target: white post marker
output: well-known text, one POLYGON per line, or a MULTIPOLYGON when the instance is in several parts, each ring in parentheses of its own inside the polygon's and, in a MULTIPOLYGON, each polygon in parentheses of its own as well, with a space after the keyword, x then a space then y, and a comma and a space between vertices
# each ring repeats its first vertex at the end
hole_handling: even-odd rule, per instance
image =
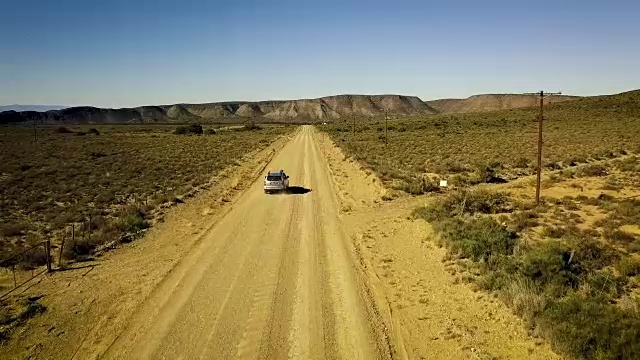
POLYGON ((442 187, 447 187, 448 185, 448 184, 447 180, 440 180, 439 186, 442 187))

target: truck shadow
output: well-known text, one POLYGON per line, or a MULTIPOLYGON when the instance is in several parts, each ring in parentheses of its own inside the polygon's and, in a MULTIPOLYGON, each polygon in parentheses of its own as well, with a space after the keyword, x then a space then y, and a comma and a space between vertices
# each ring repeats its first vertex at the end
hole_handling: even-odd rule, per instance
POLYGON ((298 195, 306 194, 312 191, 313 190, 304 187, 298 186, 291 186, 283 193, 287 194, 298 195))

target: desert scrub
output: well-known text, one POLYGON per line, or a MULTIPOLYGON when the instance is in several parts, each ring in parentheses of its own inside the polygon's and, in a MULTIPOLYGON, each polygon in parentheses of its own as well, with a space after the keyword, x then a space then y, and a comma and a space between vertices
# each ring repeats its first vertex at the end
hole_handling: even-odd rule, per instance
POLYGON ((495 214, 512 212, 514 204, 506 193, 492 191, 481 189, 471 189, 454 192, 434 200, 434 202, 429 206, 419 208, 414 211, 414 215, 425 219, 429 221, 436 221, 450 218, 456 215, 461 215, 465 214, 469 215, 478 213, 485 214, 495 214))
MULTIPOLYGON (((494 292, 533 328, 553 345, 555 349, 574 358, 583 359, 634 359, 640 357, 640 346, 637 340, 640 333, 640 318, 637 311, 617 306, 615 301, 628 297, 633 288, 629 279, 638 275, 640 266, 636 259, 629 258, 601 239, 599 232, 570 226, 555 227, 548 237, 536 242, 526 241, 514 229, 527 230, 529 220, 538 220, 546 208, 512 211, 511 201, 507 194, 483 192, 476 193, 465 191, 447 194, 414 211, 414 216, 431 222, 438 236, 438 240, 454 258, 465 259, 466 268, 477 274, 469 278, 486 291, 494 292), (510 224, 503 224, 496 220, 496 215, 501 219, 510 224)), ((632 218, 636 215, 633 205, 626 204, 622 209, 611 209, 632 218)), ((557 199, 561 205, 567 199, 557 199)))
POLYGON ((540 223, 538 219, 539 215, 536 211, 530 210, 520 210, 522 211, 517 211, 512 214, 509 220, 511 227, 514 231, 521 231, 530 228, 538 226, 540 223))
POLYGON ((191 134, 196 135, 200 135, 204 133, 202 126, 198 124, 192 124, 190 125, 177 127, 174 132, 176 134, 187 135, 191 134))
MULTIPOLYGON (((330 136, 346 155, 365 163, 389 186, 396 180, 408 176, 419 178, 427 172, 449 180, 454 175, 459 175, 456 179, 461 186, 481 179, 475 172, 476 168, 496 162, 501 165, 499 171, 493 173, 497 178, 510 179, 533 174, 531 164, 535 164, 535 151, 537 143, 536 109, 513 109, 509 110, 477 114, 438 115, 429 117, 409 117, 399 120, 390 121, 386 145, 380 129, 384 129, 384 122, 376 119, 361 118, 356 120, 355 134, 351 123, 339 120, 334 123, 317 126, 330 136)), ((640 91, 616 95, 554 104, 548 106, 549 121, 545 127, 545 145, 542 160, 554 169, 578 165, 588 166, 583 174, 604 175, 610 170, 588 162, 597 158, 608 162, 613 157, 629 156, 632 151, 640 151, 640 124, 637 120, 640 116, 640 101, 634 100, 640 96, 640 91)), ((627 171, 636 171, 638 164, 625 159, 619 166, 627 171)))
POLYGON ((267 146, 278 136, 291 132, 296 127, 262 126, 260 131, 218 131, 215 136, 178 136, 172 134, 175 129, 173 125, 100 125, 91 127, 67 126, 64 130, 54 127, 38 128, 38 145, 33 144, 33 130, 28 128, 0 128, 0 140, 3 146, 0 156, 0 247, 18 250, 28 236, 49 237, 56 245, 71 223, 82 223, 100 216, 106 219, 104 224, 91 230, 91 236, 70 253, 86 253, 106 242, 114 240, 128 232, 134 232, 144 227, 149 215, 146 208, 143 220, 125 211, 131 204, 159 206, 182 195, 181 191, 204 185, 221 170, 234 164, 245 155, 267 146), (86 136, 69 136, 80 132, 91 134, 86 136))
POLYGON ((455 218, 441 221, 436 223, 435 227, 439 234, 441 239, 453 254, 461 258, 467 258, 477 261, 489 262, 493 256, 512 255, 516 241, 515 233, 509 231, 504 227, 493 219, 488 217, 483 217, 478 219, 473 218, 466 220, 455 218))
POLYGON ((149 225, 146 219, 145 220, 146 212, 141 207, 135 206, 127 206, 119 217, 118 228, 126 233, 139 231, 148 227, 149 225))
POLYGON ((609 304, 607 299, 588 297, 577 293, 573 293, 550 303, 539 318, 538 322, 540 327, 554 347, 575 358, 582 359, 637 359, 640 354, 640 318, 638 314, 609 304))
POLYGON ((608 174, 606 165, 600 164, 589 164, 580 168, 577 173, 578 176, 586 177, 587 176, 605 176, 608 174))
POLYGON ((434 192, 438 192, 440 189, 438 185, 434 181, 423 178, 418 179, 414 178, 410 178, 394 182, 391 188, 395 190, 400 190, 410 194, 416 195, 420 195, 425 193, 434 192))

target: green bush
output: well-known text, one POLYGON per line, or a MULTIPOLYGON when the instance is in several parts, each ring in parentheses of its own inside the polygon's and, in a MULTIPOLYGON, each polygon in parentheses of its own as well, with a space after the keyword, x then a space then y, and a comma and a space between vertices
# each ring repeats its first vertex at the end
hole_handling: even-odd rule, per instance
POLYGON ((412 213, 414 218, 420 218, 425 220, 431 222, 442 220, 451 216, 444 206, 443 207, 441 202, 436 202, 436 203, 426 206, 416 208, 412 213))
POLYGON ((501 169, 501 164, 493 162, 485 166, 481 166, 477 168, 475 173, 474 180, 475 183, 504 183, 507 181, 499 176, 499 172, 501 169))
POLYGON ((64 254, 65 258, 70 259, 76 259, 83 256, 91 255, 96 247, 100 245, 99 239, 94 236, 92 237, 80 238, 76 238, 74 242, 69 244, 65 245, 64 254))
POLYGON ((619 229, 605 229, 604 234, 607 239, 619 242, 626 243, 631 243, 635 241, 636 237, 632 234, 619 229))
POLYGON ((242 129, 245 130, 249 131, 262 130, 262 127, 256 124, 253 123, 245 125, 242 129))
POLYGON ((55 129, 56 133, 64 134, 71 133, 72 133, 72 131, 65 127, 59 127, 55 129))
POLYGON ((458 215, 462 215, 466 214, 471 215, 479 213, 482 214, 496 214, 513 211, 513 206, 507 193, 489 191, 482 189, 474 189, 476 190, 454 192, 436 200, 431 204, 414 210, 414 216, 418 218, 422 218, 428 221, 436 221, 452 217, 458 215))
POLYGON ((622 276, 635 276, 640 275, 640 260, 630 257, 624 257, 616 264, 616 268, 622 276))
POLYGON ((469 170, 468 166, 465 165, 459 162, 453 161, 448 161, 445 165, 445 172, 451 173, 453 173, 451 174, 468 172, 469 170))
POLYGON ((522 316, 529 325, 533 326, 537 317, 542 314, 546 307, 549 298, 543 294, 539 286, 529 279, 521 276, 512 277, 509 280, 508 284, 502 287, 503 291, 503 298, 507 304, 511 306, 518 315, 522 316))
POLYGON ((626 311, 611 305, 604 299, 583 296, 576 294, 572 294, 562 299, 551 303, 545 310, 540 321, 541 327, 555 347, 575 358, 584 359, 640 359, 640 319, 637 313, 626 311))
POLYGON ((204 133, 202 126, 198 124, 190 124, 192 125, 178 127, 174 132, 175 134, 186 135, 193 134, 200 135, 204 133))
POLYGON ((640 223, 640 199, 632 199, 619 202, 614 210, 614 215, 618 218, 622 219, 625 223, 632 224, 636 224, 640 223))
POLYGON ((640 171, 640 162, 638 157, 636 156, 627 157, 629 158, 614 161, 613 164, 619 171, 626 172, 631 172, 640 171))
POLYGON ((512 225, 515 231, 520 231, 540 225, 539 224, 538 215, 535 211, 529 210, 521 211, 515 212, 511 215, 511 219, 512 225))
POLYGON ((143 209, 133 206, 126 209, 120 219, 118 226, 118 228, 125 232, 135 232, 147 228, 149 225, 145 218, 145 213, 141 210, 143 209))
POLYGON ((556 296, 563 293, 570 288, 577 288, 580 282, 579 277, 584 270, 575 255, 567 245, 555 241, 551 241, 535 247, 524 255, 521 271, 522 275, 530 279, 539 287, 546 288, 547 292, 556 296))
POLYGON ((0 236, 5 236, 7 237, 24 235, 28 228, 24 223, 16 222, 8 222, 0 225, 0 236))
POLYGON ((613 151, 609 150, 602 150, 594 155, 594 158, 600 160, 612 159, 616 157, 615 153, 613 151))
POLYGON ((588 286, 586 289, 585 294, 592 296, 598 296, 605 295, 612 299, 618 298, 625 293, 625 287, 628 283, 628 278, 623 276, 617 276, 606 268, 605 270, 597 271, 590 273, 583 280, 588 286))
POLYGON ((609 173, 607 173, 607 169, 604 165, 600 164, 588 164, 590 165, 586 165, 578 170, 578 174, 583 177, 588 176, 605 176, 609 173))
POLYGON ((469 258, 475 261, 488 261, 492 256, 503 255, 512 255, 516 240, 515 233, 511 232, 491 218, 486 218, 481 218, 468 220, 454 219, 446 220, 437 224, 436 227, 440 234, 442 239, 449 248, 463 258, 469 258))
POLYGON ((576 234, 576 233, 569 235, 567 241, 575 257, 586 270, 590 271, 599 270, 610 265, 618 259, 618 257, 614 249, 609 246, 604 244, 593 237, 585 234, 576 234))
POLYGON ((517 168, 523 169, 528 167, 530 162, 530 161, 528 158, 524 157, 519 157, 514 163, 514 167, 517 168))
POLYGON ((561 162, 554 162, 552 161, 547 163, 543 165, 548 169, 553 171, 556 170, 561 170, 563 167, 561 162))
POLYGON ((575 166, 581 163, 586 163, 587 161, 587 156, 583 154, 577 154, 568 158, 566 161, 570 166, 575 166))
POLYGON ((542 231, 542 235, 546 237, 557 239, 561 238, 567 234, 567 232, 566 228, 562 227, 552 226, 544 226, 542 231))
POLYGON ((507 193, 499 192, 494 192, 482 189, 465 191, 453 195, 450 199, 449 203, 453 206, 459 204, 462 213, 474 214, 478 213, 487 214, 495 214, 507 212, 511 212, 513 210, 513 206, 507 193))

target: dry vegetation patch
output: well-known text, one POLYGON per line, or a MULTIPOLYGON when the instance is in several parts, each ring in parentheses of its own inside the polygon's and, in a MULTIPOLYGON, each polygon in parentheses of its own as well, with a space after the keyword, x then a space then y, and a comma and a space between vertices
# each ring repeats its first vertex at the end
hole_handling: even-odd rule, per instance
POLYGON ((640 90, 617 95, 585 99, 548 106, 544 131, 544 172, 542 205, 533 207, 535 188, 534 165, 537 144, 536 109, 523 109, 473 114, 447 115, 389 121, 386 146, 384 121, 339 122, 320 126, 347 155, 361 162, 377 174, 388 187, 414 194, 443 191, 434 185, 438 179, 447 179, 454 189, 428 198, 428 205, 415 211, 415 216, 430 222, 438 235, 438 240, 457 261, 463 272, 461 278, 497 295, 525 319, 534 332, 543 336, 559 351, 573 358, 588 359, 635 359, 640 357, 640 191, 640 90))
MULTIPOLYGON (((346 155, 362 162, 374 171, 387 185, 412 193, 422 193, 421 186, 423 179, 443 178, 458 186, 466 186, 484 182, 493 183, 511 180, 534 173, 537 144, 536 109, 514 109, 499 112, 413 117, 389 121, 387 138, 389 143, 385 146, 385 122, 378 120, 357 119, 355 124, 351 121, 338 121, 318 127, 330 135, 337 145, 342 147, 346 155)), ((571 169, 578 165, 589 164, 582 168, 580 176, 605 176, 609 173, 598 162, 619 158, 612 166, 625 171, 637 171, 637 157, 630 156, 640 152, 640 90, 612 96, 586 99, 547 106, 544 139, 543 164, 546 170, 571 169)))
POLYGON ((65 255, 72 259, 91 254, 99 246, 147 227, 154 213, 159 209, 181 201, 209 183, 221 170, 237 164, 242 157, 268 145, 275 138, 290 131, 294 127, 272 126, 218 130, 196 126, 184 127, 123 125, 119 126, 96 126, 89 129, 77 126, 38 129, 38 143, 34 144, 33 129, 4 127, 0 131, 0 260, 34 242, 51 238, 56 245, 72 223, 76 224, 76 243, 65 245, 65 255))
POLYGON ((630 359, 640 357, 640 344, 636 341, 640 335, 640 300, 638 291, 640 284, 640 236, 624 230, 623 226, 637 224, 640 211, 640 200, 615 198, 611 196, 547 199, 542 206, 531 209, 507 193, 476 189, 447 194, 432 201, 430 205, 416 210, 415 215, 431 222, 439 236, 439 240, 459 262, 463 278, 488 291, 495 292, 520 315, 527 321, 533 331, 547 338, 558 350, 575 358, 594 359, 630 359), (606 215, 600 221, 580 222, 569 204, 574 204, 577 212, 583 203, 596 207, 606 215), (556 220, 556 212, 564 216, 556 220), (585 228, 576 226, 587 223, 585 228))

